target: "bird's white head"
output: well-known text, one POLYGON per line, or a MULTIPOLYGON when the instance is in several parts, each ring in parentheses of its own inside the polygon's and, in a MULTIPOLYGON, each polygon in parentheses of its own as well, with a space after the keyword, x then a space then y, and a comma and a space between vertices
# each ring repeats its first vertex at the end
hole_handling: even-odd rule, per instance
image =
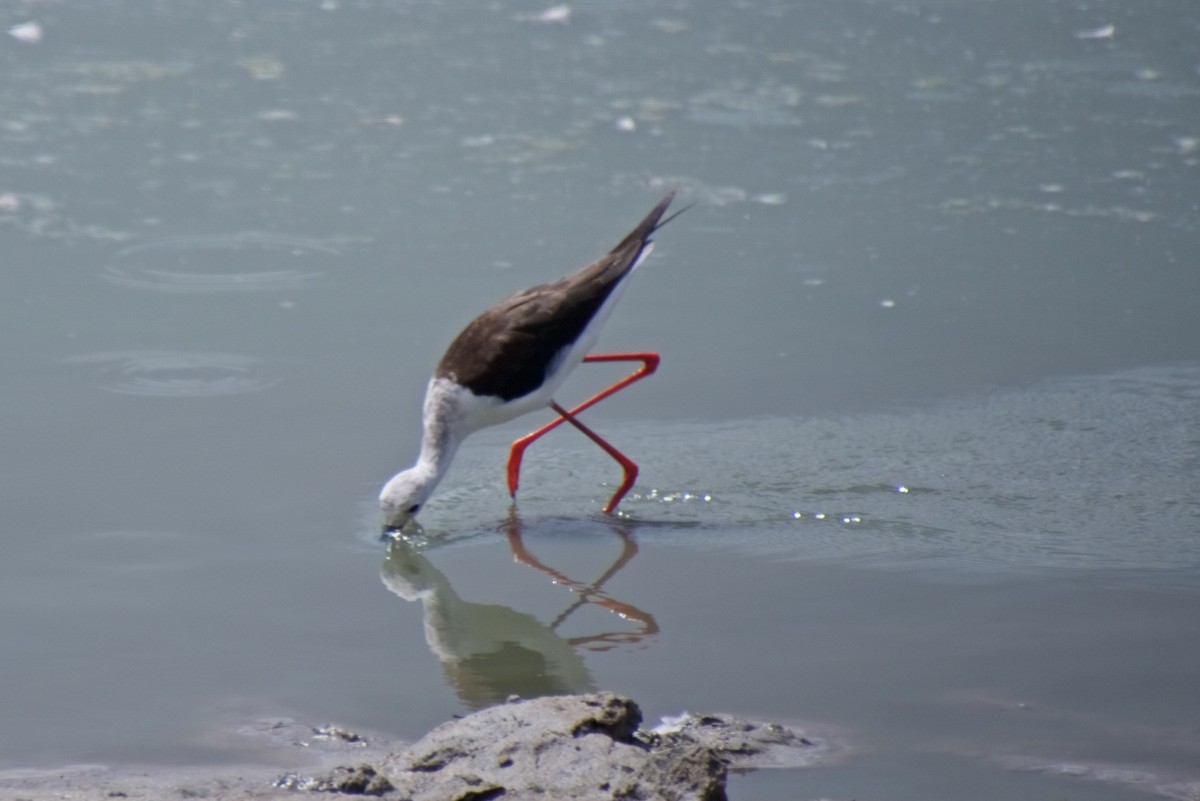
POLYGON ((413 521, 425 502, 432 493, 434 484, 430 482, 428 472, 418 466, 397 474, 386 483, 380 494, 380 503, 384 516, 384 524, 388 529, 400 530, 413 521))

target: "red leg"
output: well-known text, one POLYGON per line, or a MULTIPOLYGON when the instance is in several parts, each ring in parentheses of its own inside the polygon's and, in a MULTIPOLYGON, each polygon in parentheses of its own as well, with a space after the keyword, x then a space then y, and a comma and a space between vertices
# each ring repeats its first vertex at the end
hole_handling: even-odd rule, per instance
POLYGON ((510 495, 515 496, 519 483, 520 466, 525 449, 537 439, 565 422, 570 422, 599 444, 619 461, 626 470, 626 480, 605 509, 606 514, 611 512, 633 483, 629 475, 630 466, 635 479, 637 468, 633 463, 580 423, 574 416, 609 396, 655 371, 660 361, 658 353, 605 354, 587 355, 584 362, 639 361, 643 364, 631 374, 567 411, 561 409, 555 402, 551 406, 561 415, 541 428, 513 442, 507 466, 507 478, 510 495))
POLYGON ((637 465, 613 446, 589 428, 575 418, 573 414, 552 401, 550 407, 560 415, 560 419, 565 420, 577 428, 621 464, 623 471, 623 481, 603 510, 605 514, 611 514, 620 501, 633 485, 638 473, 637 465))

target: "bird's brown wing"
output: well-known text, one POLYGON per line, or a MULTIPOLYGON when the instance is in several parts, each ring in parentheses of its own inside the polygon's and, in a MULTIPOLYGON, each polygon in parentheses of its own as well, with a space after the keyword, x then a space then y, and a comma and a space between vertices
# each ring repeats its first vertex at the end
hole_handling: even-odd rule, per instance
POLYGON ((532 393, 545 381, 547 369, 557 355, 577 340, 614 288, 628 275, 648 243, 650 235, 665 222, 662 217, 674 196, 673 192, 665 197, 636 228, 602 259, 557 281, 528 289, 507 298, 475 318, 452 342, 438 365, 436 376, 453 380, 478 395, 495 395, 507 401, 532 393))

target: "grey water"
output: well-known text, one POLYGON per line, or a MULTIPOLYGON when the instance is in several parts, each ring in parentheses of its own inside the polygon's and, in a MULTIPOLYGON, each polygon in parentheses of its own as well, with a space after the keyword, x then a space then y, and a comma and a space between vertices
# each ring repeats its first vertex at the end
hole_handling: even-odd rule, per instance
MULTIPOLYGON (((733 798, 1196 798, 1200 788, 1200 115, 1200 9, 1168 0, 1019 3, 915 0, 434 3, 333 0, 262 3, 10 3, 0 20, 0 592, 0 771, 74 765, 237 764, 257 755, 238 727, 283 716, 414 738, 438 722, 509 696, 606 688, 632 695, 649 717, 716 710, 789 722, 839 745, 834 763, 734 777, 733 798), (502 484, 508 442, 543 421, 532 417, 473 436, 423 516, 424 539, 381 543, 374 497, 383 481, 415 457, 423 386, 443 347, 470 317, 510 291, 551 279, 602 254, 672 186, 696 206, 664 228, 600 341, 603 351, 660 351, 660 371, 588 412, 586 419, 642 465, 640 481, 615 518, 598 513, 618 478, 617 466, 578 434, 560 430, 529 450, 515 511, 502 484)), ((571 401, 621 375, 621 365, 584 365, 568 386, 571 401)))

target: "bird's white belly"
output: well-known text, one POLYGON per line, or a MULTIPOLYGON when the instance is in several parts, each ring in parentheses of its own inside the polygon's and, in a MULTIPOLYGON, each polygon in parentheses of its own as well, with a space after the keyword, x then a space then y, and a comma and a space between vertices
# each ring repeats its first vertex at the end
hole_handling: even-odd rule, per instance
POLYGON ((556 360, 559 369, 549 373, 545 382, 532 392, 507 402, 497 396, 475 394, 464 387, 456 387, 462 408, 465 412, 471 431, 509 421, 533 411, 547 407, 565 380, 586 354, 586 349, 576 355, 576 347, 564 350, 556 360))

